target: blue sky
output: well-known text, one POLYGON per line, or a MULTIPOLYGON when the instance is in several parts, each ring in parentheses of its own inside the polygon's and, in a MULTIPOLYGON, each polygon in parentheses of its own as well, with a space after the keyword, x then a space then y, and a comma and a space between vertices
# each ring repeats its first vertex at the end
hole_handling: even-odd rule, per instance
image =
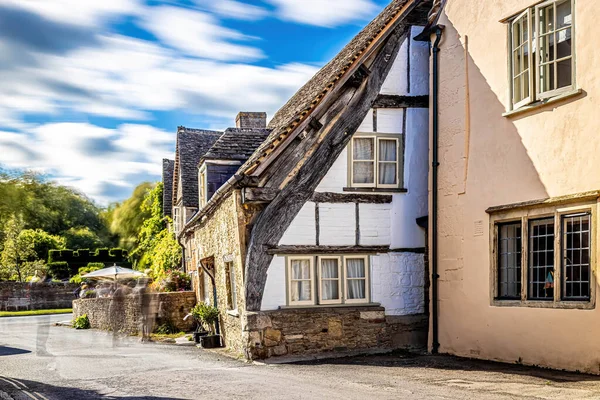
POLYGON ((0 0, 0 168, 35 170, 62 184, 75 187, 103 205, 126 198, 139 182, 160 180, 162 158, 173 158, 176 127, 180 125, 197 128, 222 129, 232 125, 238 111, 266 111, 270 118, 304 82, 328 61, 368 22, 387 5, 388 0, 118 0, 0 0))

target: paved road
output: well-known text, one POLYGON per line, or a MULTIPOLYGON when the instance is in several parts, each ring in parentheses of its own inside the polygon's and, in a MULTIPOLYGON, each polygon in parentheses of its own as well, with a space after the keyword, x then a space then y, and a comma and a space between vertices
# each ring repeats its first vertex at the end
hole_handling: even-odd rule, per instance
POLYGON ((112 335, 94 330, 80 331, 50 325, 71 316, 0 318, 0 400, 109 399, 262 399, 480 399, 600 399, 600 378, 489 363, 468 361, 447 357, 373 356, 304 364, 270 366, 249 364, 192 347, 140 343, 131 337, 114 341, 112 335))

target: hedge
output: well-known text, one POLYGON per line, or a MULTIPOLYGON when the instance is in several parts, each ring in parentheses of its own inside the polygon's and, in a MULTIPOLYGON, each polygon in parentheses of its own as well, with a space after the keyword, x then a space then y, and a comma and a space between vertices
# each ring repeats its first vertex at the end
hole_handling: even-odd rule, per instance
POLYGON ((52 264, 61 263, 59 268, 64 268, 62 263, 67 263, 67 276, 55 279, 65 279, 78 273, 79 268, 88 266, 89 263, 108 265, 117 264, 124 267, 131 267, 128 257, 128 251, 118 248, 110 249, 106 248, 98 249, 91 253, 89 249, 83 249, 75 251, 67 249, 63 250, 49 250, 48 267, 52 264))
POLYGON ((54 279, 60 280, 65 279, 70 277, 71 273, 70 268, 68 263, 64 261, 60 261, 58 262, 51 262, 47 264, 48 270, 48 274, 54 279))

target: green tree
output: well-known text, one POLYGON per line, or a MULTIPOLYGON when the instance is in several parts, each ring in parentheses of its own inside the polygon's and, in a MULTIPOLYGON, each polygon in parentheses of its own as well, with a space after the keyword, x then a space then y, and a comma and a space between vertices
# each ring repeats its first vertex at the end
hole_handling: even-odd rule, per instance
POLYGON ((27 247, 33 247, 34 253, 27 261, 35 261, 40 260, 47 261, 49 250, 60 249, 66 249, 66 240, 62 237, 56 235, 52 235, 40 229, 26 229, 19 232, 18 241, 27 247))
POLYGON ((105 246, 105 242, 94 232, 88 227, 83 227, 81 228, 71 228, 63 233, 62 235, 66 241, 66 247, 70 249, 76 250, 81 249, 87 249, 94 250, 105 246))
POLYGON ((109 218, 111 221, 111 232, 119 237, 119 247, 129 250, 134 250, 138 245, 139 233, 143 225, 145 220, 151 217, 150 212, 142 210, 142 204, 147 194, 153 189, 154 185, 150 183, 146 182, 136 186, 131 197, 120 204, 116 205, 112 214, 109 218))
POLYGON ((18 281, 23 283, 23 274, 22 265, 35 256, 35 250, 33 242, 18 239, 23 229, 23 222, 22 217, 13 215, 8 221, 4 230, 5 238, 4 245, 0 260, 2 267, 0 274, 3 279, 10 279, 16 274, 18 281))

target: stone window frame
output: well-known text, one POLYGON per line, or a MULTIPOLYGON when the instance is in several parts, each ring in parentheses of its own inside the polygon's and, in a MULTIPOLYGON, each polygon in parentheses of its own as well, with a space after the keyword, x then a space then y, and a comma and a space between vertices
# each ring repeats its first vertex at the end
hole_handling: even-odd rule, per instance
MULTIPOLYGON (((507 24, 507 45, 508 93, 508 110, 504 117, 520 111, 526 111, 532 108, 581 93, 581 90, 577 90, 576 71, 576 15, 576 0, 548 0, 540 1, 501 21, 507 24), (558 3, 563 3, 569 1, 571 4, 571 55, 560 60, 571 58, 571 85, 549 91, 541 92, 539 85, 539 49, 540 38, 539 31, 539 10, 554 4, 554 11, 558 3), (521 64, 522 70, 519 75, 527 71, 529 77, 527 87, 529 95, 515 103, 514 94, 514 48, 515 40, 514 36, 515 28, 525 18, 528 30, 528 37, 525 44, 529 47, 529 58, 527 66, 521 64), (535 47, 535 57, 533 57, 533 47, 535 47)), ((556 14, 554 18, 556 23, 556 14)))
POLYGON ((490 260, 490 278, 489 283, 490 305, 497 307, 522 307, 568 309, 594 309, 596 300, 596 277, 598 232, 598 200, 600 196, 600 192, 588 192, 579 194, 497 207, 493 207, 487 210, 490 215, 489 254, 490 260), (562 251, 563 239, 562 217, 579 213, 589 213, 591 226, 590 239, 590 298, 585 300, 565 300, 562 295, 563 275, 562 251), (550 217, 554 218, 555 235, 554 240, 554 297, 549 300, 535 300, 528 298, 529 246, 529 221, 550 217), (498 225, 512 222, 520 222, 522 231, 521 238, 521 294, 520 299, 503 299, 498 297, 498 225))
POLYGON ((403 188, 404 182, 404 147, 405 145, 404 132, 398 133, 356 132, 353 136, 348 146, 347 188, 374 190, 381 189, 393 189, 398 190, 403 188), (354 178, 353 174, 354 166, 354 139, 374 139, 374 158, 373 162, 374 166, 374 183, 358 184, 353 182, 354 178), (396 140, 396 184, 379 184, 379 144, 380 140, 396 140))
POLYGON ((371 263, 370 256, 366 254, 311 254, 309 255, 286 255, 285 260, 286 302, 286 307, 301 307, 305 306, 314 307, 341 306, 346 306, 351 307, 371 304, 371 263), (310 260, 311 270, 311 287, 313 295, 311 301, 291 302, 291 261, 299 259, 310 260), (319 270, 321 258, 327 259, 336 258, 340 260, 339 268, 340 270, 340 301, 321 301, 321 282, 319 270), (349 300, 347 296, 346 259, 356 259, 358 258, 364 259, 365 263, 365 299, 349 300))
POLYGON ((199 167, 198 174, 198 179, 199 201, 199 208, 201 209, 207 204, 208 198, 207 200, 208 195, 207 172, 207 166, 204 162, 200 168, 199 167))
POLYGON ((227 309, 234 312, 238 310, 237 297, 236 277, 235 270, 235 266, 233 261, 225 261, 225 279, 227 299, 227 309))

